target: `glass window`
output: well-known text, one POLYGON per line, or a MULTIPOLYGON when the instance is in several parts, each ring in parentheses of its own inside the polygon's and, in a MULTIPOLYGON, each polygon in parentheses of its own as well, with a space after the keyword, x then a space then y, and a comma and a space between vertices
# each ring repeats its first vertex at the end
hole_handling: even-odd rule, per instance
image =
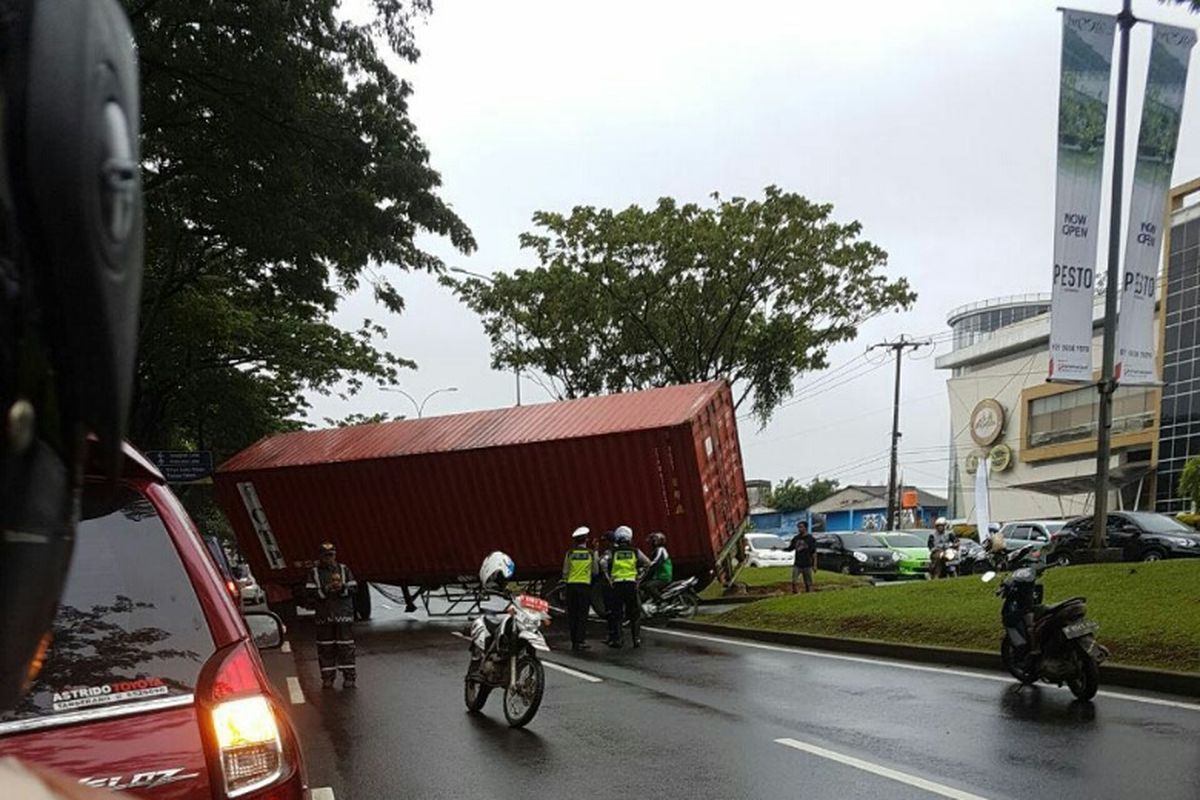
POLYGON ((60 607, 53 625, 53 638, 44 666, 19 709, 0 716, 5 721, 101 708, 160 697, 191 694, 202 666, 215 648, 203 613, 173 543, 154 507, 141 494, 124 487, 113 489, 90 483, 83 493, 82 517, 60 607))

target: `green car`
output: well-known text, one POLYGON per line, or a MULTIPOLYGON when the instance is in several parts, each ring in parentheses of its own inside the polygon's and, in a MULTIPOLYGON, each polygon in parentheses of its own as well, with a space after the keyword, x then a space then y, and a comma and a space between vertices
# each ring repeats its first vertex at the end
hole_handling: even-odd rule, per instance
POLYGON ((928 578, 930 569, 930 551, 927 545, 927 539, 923 539, 916 534, 904 532, 878 532, 874 535, 884 546, 901 554, 902 558, 898 565, 900 578, 928 578))

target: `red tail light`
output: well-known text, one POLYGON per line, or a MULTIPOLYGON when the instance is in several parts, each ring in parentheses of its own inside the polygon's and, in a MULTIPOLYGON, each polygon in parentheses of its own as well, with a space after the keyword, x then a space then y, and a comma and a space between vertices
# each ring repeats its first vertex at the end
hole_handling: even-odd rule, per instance
POLYGON ((240 643, 217 654, 205 669, 207 693, 199 714, 210 747, 213 783, 222 788, 226 798, 298 796, 300 779, 294 744, 270 693, 262 680, 257 662, 248 644, 240 643))

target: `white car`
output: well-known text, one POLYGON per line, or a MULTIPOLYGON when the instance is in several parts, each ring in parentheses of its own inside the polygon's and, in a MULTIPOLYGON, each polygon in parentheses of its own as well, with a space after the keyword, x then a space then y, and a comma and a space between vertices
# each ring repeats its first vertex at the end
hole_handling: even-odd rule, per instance
POLYGON ((238 585, 242 605, 259 605, 265 603, 266 599, 265 592, 257 582, 246 565, 242 564, 235 568, 236 581, 238 585))
POLYGON ((795 554, 784 550, 790 541, 774 534, 758 533, 749 533, 744 536, 747 543, 747 567, 789 566, 793 564, 795 554))

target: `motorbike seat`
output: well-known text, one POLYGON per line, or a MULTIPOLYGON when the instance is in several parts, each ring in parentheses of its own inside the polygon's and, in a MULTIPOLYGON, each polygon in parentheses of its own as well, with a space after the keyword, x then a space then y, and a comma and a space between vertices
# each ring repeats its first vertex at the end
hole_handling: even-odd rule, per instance
POLYGON ((1085 598, 1080 596, 1076 596, 1051 605, 1040 605, 1035 608, 1035 618, 1039 619, 1043 617, 1050 616, 1071 605, 1082 604, 1086 602, 1085 598))

